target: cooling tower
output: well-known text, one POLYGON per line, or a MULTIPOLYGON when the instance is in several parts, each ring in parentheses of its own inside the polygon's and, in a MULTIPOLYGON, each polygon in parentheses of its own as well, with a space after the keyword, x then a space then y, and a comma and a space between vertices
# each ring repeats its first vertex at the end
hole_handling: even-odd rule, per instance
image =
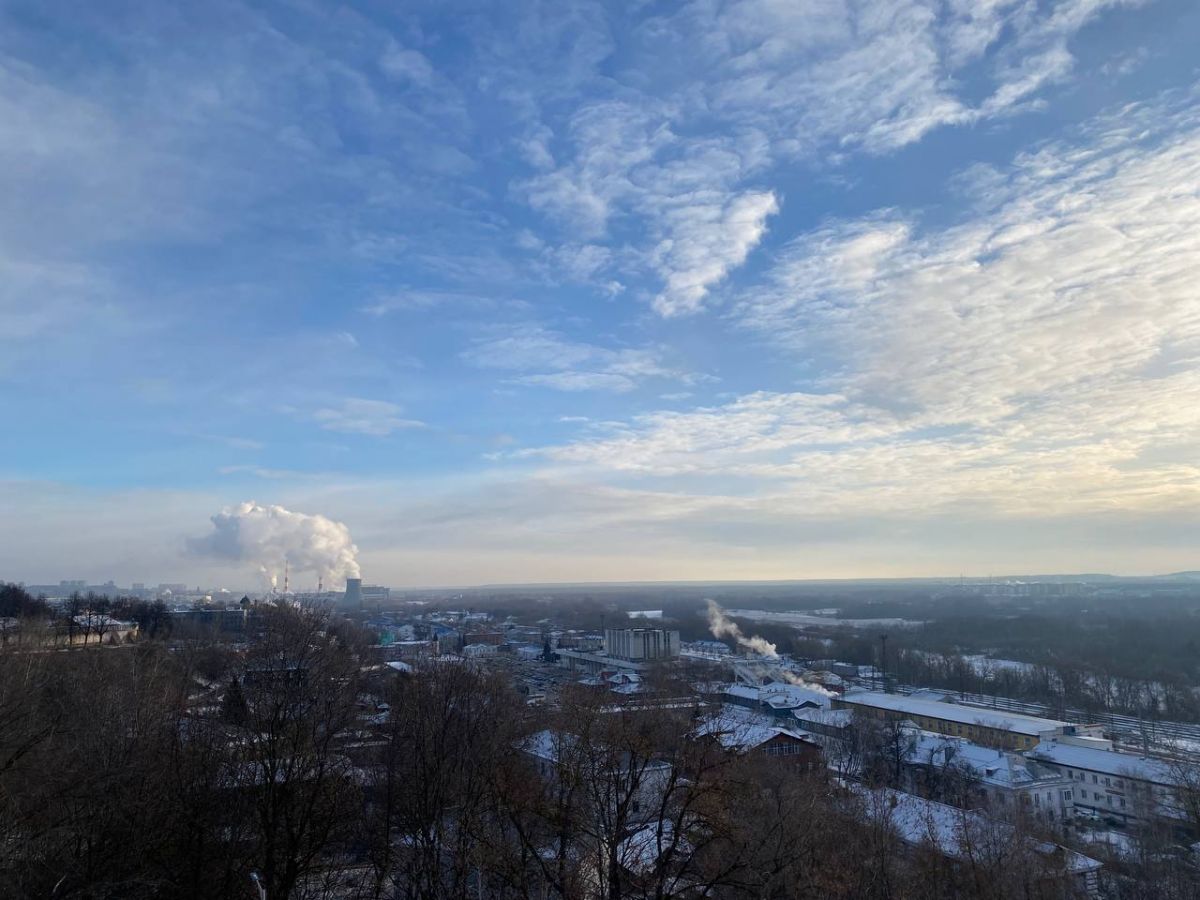
POLYGON ((362 578, 348 578, 346 581, 345 593, 342 605, 344 609, 353 610, 357 610, 361 608, 363 603, 362 592, 362 578))

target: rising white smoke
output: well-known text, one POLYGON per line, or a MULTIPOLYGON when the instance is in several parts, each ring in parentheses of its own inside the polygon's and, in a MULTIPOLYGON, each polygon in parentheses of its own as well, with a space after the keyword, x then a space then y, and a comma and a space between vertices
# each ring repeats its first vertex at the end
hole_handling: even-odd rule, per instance
MULTIPOLYGON (((732 637, 740 647, 772 660, 778 660, 779 656, 776 645, 759 636, 746 637, 737 624, 727 617, 723 609, 713 599, 707 599, 707 617, 711 633, 717 638, 732 637)), ((795 673, 775 665, 763 666, 758 672, 759 680, 781 677, 786 682, 829 697, 837 696, 822 685, 807 680, 795 673)))
POLYGON ((709 598, 707 602, 707 617, 710 630, 714 637, 718 638, 727 637, 733 638, 740 647, 765 657, 778 658, 776 645, 758 636, 746 637, 737 624, 730 619, 716 602, 709 598))
POLYGON ((793 672, 785 670, 781 674, 786 682, 793 685, 805 688, 819 694, 832 698, 839 696, 834 692, 829 690, 822 685, 816 682, 807 680, 793 672))
POLYGON ((266 582, 274 589, 286 564, 293 573, 311 573, 322 579, 328 588, 360 575, 356 549, 346 525, 323 516, 295 512, 278 505, 263 506, 252 500, 224 510, 211 518, 214 530, 210 534, 187 541, 191 553, 212 558, 255 564, 266 582))

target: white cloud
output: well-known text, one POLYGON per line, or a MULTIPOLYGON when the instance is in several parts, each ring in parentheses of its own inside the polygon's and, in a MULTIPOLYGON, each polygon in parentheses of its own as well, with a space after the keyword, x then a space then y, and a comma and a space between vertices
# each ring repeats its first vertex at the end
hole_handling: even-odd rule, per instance
POLYGON ((654 309, 665 317, 695 312, 699 309, 710 287, 744 262, 748 254, 760 241, 766 229, 766 219, 778 211, 777 200, 772 192, 743 193, 728 200, 717 196, 710 205, 692 202, 666 214, 667 228, 672 237, 661 242, 655 252, 666 287, 654 300, 654 309))
POLYGON ((707 90, 709 102, 726 121, 758 127, 784 151, 814 152, 833 144, 880 153, 917 141, 934 127, 968 123, 1004 113, 1029 94, 1070 71, 1071 58, 1066 42, 1104 8, 1122 4, 1120 0, 1068 0, 1039 9, 1015 0, 957 0, 949 4, 891 0, 863 5, 835 2, 816 4, 780 4, 764 0, 744 0, 716 7, 699 1, 684 8, 667 26, 690 28, 707 36, 695 45, 693 63, 716 71, 707 90), (973 104, 958 94, 960 69, 980 62, 992 90, 982 103, 973 104))
MULTIPOLYGON (((942 548, 979 528, 985 549, 1002 528, 1022 553, 1099 535, 1092 560, 1126 546, 1122 525, 1145 528, 1137 558, 1161 560, 1193 519, 1199 489, 1195 98, 1132 110, 1083 139, 1022 156, 1011 167, 977 168, 961 180, 974 204, 974 219, 930 228, 913 211, 891 210, 829 223, 780 248, 780 182, 787 166, 789 213, 810 201, 794 184, 815 170, 823 178, 853 178, 841 165, 864 153, 882 156, 949 126, 971 126, 1039 107, 1074 70, 1073 39, 1109 0, 712 0, 623 8, 570 2, 480 14, 482 26, 460 47, 415 13, 399 36, 396 19, 367 13, 318 21, 305 6, 289 7, 295 26, 234 0, 222 16, 181 30, 170 5, 144 3, 117 27, 97 11, 54 12, 35 31, 12 19, 0 58, 0 366, 36 389, 10 395, 35 417, 56 396, 76 398, 60 419, 119 429, 132 404, 158 404, 160 422, 191 420, 218 435, 263 428, 257 412, 270 407, 328 430, 381 437, 421 425, 384 400, 358 399, 416 364, 402 350, 428 348, 431 371, 407 379, 460 376, 456 362, 494 372, 509 395, 515 385, 625 393, 646 386, 678 411, 586 423, 573 441, 520 455, 519 472, 505 482, 411 499, 409 485, 340 486, 319 459, 320 487, 258 455, 228 474, 272 478, 272 488, 328 495, 341 514, 370 521, 379 578, 543 577, 818 574, 839 534, 893 534, 836 555, 843 574, 862 574, 873 548, 937 572, 942 548), (681 353, 705 354, 714 345, 740 396, 671 391, 701 378, 682 366, 664 343, 678 338, 681 353), (638 319, 640 343, 624 335, 630 297, 665 317, 732 302, 727 319, 702 324, 638 319), (95 33, 110 53, 52 66, 57 27, 95 33), (483 320, 532 314, 534 301, 574 336, 537 328, 491 329, 483 320), (457 360, 440 353, 446 330, 467 321, 482 338, 457 360), (529 223, 498 195, 526 201, 543 221, 529 223), (295 325, 321 304, 322 336, 295 325), (772 267, 748 290, 746 262, 772 267), (798 543, 822 549, 797 563, 798 543)), ((11 490, 10 560, 40 568, 78 561, 104 577, 154 562, 165 579, 183 565, 165 544, 172 523, 191 515, 150 492, 59 499, 48 487, 11 490), (97 547, 76 540, 65 523, 96 519, 106 524, 97 547), (147 513, 132 525, 103 511, 135 507, 147 513)), ((603 398, 596 416, 617 417, 636 398, 603 398)), ((200 509, 218 508, 232 498, 206 498, 200 509)))
POLYGON ((318 408, 311 416, 324 430, 372 436, 386 436, 396 431, 425 427, 423 422, 401 417, 402 408, 391 402, 362 398, 345 398, 336 406, 318 408))
POLYGON ((460 307, 483 309, 493 309, 505 305, 505 301, 479 294, 452 291, 399 289, 382 293, 362 308, 362 312, 375 317, 381 317, 396 312, 423 312, 439 308, 460 307))
POLYGON ((567 371, 562 372, 522 375, 512 379, 515 383, 532 386, 539 386, 567 392, 600 391, 627 392, 638 386, 635 380, 627 376, 610 372, 567 371))
POLYGON ((736 313, 747 325, 799 349, 838 356, 847 373, 843 385, 859 397, 937 414, 946 421, 989 424, 1028 405, 1087 382, 1093 390, 1144 378, 1143 369, 1172 347, 1195 346, 1200 337, 1195 299, 1187 284, 1200 254, 1200 200, 1189 186, 1200 180, 1200 118, 1187 109, 1188 98, 1165 110, 1157 105, 1128 109, 1094 129, 1081 144, 1053 145, 1019 157, 1004 179, 989 186, 991 211, 962 225, 926 233, 893 212, 860 221, 836 223, 794 241, 782 254, 769 282, 745 293, 736 313))
POLYGON ((534 324, 505 330, 477 341, 460 356, 475 367, 521 373, 510 378, 513 383, 570 391, 597 390, 623 392, 635 389, 644 379, 655 378, 689 380, 691 376, 668 367, 661 361, 658 349, 634 348, 611 348, 595 344, 570 340, 558 333, 534 324))
MULTIPOLYGON (((748 187, 781 161, 843 158, 847 152, 887 153, 918 141, 935 128, 978 122, 1026 109, 1048 85, 1065 80, 1074 63, 1068 44, 1081 27, 1119 0, 1069 0, 1041 9, 1017 0, 954 1, 948 5, 920 0, 886 0, 862 5, 829 0, 804 5, 752 0, 719 4, 696 0, 665 16, 646 19, 620 67, 620 87, 611 96, 581 105, 569 117, 562 137, 569 151, 553 158, 546 147, 555 131, 538 121, 525 154, 540 172, 516 186, 531 206, 567 227, 573 239, 604 240, 614 225, 640 230, 652 251, 603 260, 621 279, 629 269, 650 268, 663 282, 651 304, 666 317, 698 311, 712 286, 742 265, 763 236, 766 219, 779 208, 773 191, 748 187)), ((601 265, 584 276, 597 277, 601 265)))
POLYGON ((205 439, 222 444, 233 449, 247 451, 258 451, 265 448, 265 443, 259 440, 233 435, 214 435, 206 434, 199 436, 205 439))
POLYGON ((239 464, 222 466, 217 469, 218 474, 229 476, 238 475, 248 475, 267 480, 295 480, 308 478, 313 479, 327 477, 325 473, 306 472, 288 469, 281 469, 239 464))
POLYGON ((391 77, 408 81, 421 86, 428 86, 434 79, 434 69, 428 58, 416 50, 399 46, 393 42, 387 48, 380 61, 381 69, 391 77))
POLYGON ((566 224, 585 238, 604 236, 613 208, 639 196, 643 190, 638 181, 639 167, 653 167, 656 154, 660 149, 677 141, 669 128, 664 110, 647 97, 637 104, 621 101, 604 101, 585 104, 575 111, 569 121, 569 137, 575 149, 575 156, 568 164, 530 179, 520 186, 532 206, 566 224))
POLYGON ((721 406, 645 415, 570 443, 521 452, 593 478, 688 478, 693 490, 747 492, 766 516, 790 505, 817 515, 930 515, 965 509, 982 518, 1183 511, 1200 503, 1200 227, 1200 115, 1190 94, 1130 109, 1096 124, 1077 140, 1021 155, 1008 170, 991 173, 981 215, 959 225, 930 230, 895 211, 830 225, 796 239, 780 253, 766 283, 745 288, 731 316, 790 355, 820 362, 827 374, 808 392, 748 394, 721 406))

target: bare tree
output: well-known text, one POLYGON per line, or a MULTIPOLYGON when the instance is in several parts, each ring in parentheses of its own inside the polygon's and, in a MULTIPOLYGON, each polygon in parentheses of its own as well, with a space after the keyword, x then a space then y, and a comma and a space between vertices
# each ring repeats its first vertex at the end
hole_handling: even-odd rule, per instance
POLYGON ((912 728, 898 718, 876 719, 869 717, 862 717, 855 720, 855 730, 859 732, 858 740, 862 742, 862 776, 872 783, 898 786, 902 783, 904 766, 913 755, 916 745, 916 736, 912 728))
POLYGON ((356 723, 359 668, 357 649, 349 635, 320 610, 280 608, 269 611, 264 635, 250 650, 241 682, 248 709, 246 727, 254 739, 235 753, 227 773, 230 789, 249 801, 257 865, 269 897, 288 898, 301 882, 329 863, 326 856, 349 840, 353 824, 358 821, 361 803, 352 765, 340 749, 340 743, 356 723))
POLYGON ((410 898, 467 898, 489 869, 488 848, 495 838, 489 824, 494 769, 514 754, 520 706, 506 687, 484 679, 462 664, 436 663, 420 668, 415 675, 396 678, 386 695, 389 709, 384 746, 369 781, 368 843, 375 874, 374 895, 410 898))

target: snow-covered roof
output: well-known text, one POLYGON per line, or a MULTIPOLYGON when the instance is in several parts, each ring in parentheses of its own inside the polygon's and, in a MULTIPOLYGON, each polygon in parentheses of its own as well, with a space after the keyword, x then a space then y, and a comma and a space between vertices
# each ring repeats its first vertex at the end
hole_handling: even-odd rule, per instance
POLYGON ((843 728, 850 727, 853 723, 853 711, 844 709, 833 710, 829 709, 821 709, 806 708, 794 710, 793 715, 802 726, 806 723, 820 724, 836 728, 843 728))
POLYGON ((918 699, 931 700, 936 702, 940 702, 948 700, 952 693, 934 688, 920 688, 907 695, 912 699, 918 699))
POLYGON ((744 720, 727 714, 717 713, 703 720, 694 731, 697 736, 711 736, 716 738, 723 747, 744 752, 755 748, 781 735, 805 741, 805 736, 798 732, 775 726, 770 726, 744 720))
POLYGON ((612 684, 623 684, 640 683, 642 680, 641 676, 635 672, 617 672, 607 677, 608 682, 612 684))
MULTIPOLYGON (((564 754, 579 746, 584 756, 597 749, 596 744, 580 745, 578 737, 574 734, 544 729, 531 735, 520 744, 520 748, 531 755, 556 764, 564 754)), ((592 758, 590 763, 594 764, 606 760, 606 764, 624 770, 629 766, 629 753, 614 749, 612 753, 592 758)), ((644 761, 638 762, 638 767, 647 770, 665 770, 670 768, 670 764, 661 760, 644 761)))
POLYGON ((1072 745, 1053 740, 1043 740, 1029 752, 1029 757, 1063 766, 1121 777, 1128 777, 1163 785, 1171 785, 1177 782, 1168 763, 1163 760, 1112 751, 1072 745))
POLYGON ((573 735, 554 732, 548 729, 544 729, 529 736, 522 745, 522 749, 532 755, 555 763, 559 757, 560 748, 571 746, 575 740, 573 735))
POLYGON ((674 835, 674 824, 669 818, 656 818, 632 833, 618 847, 618 858, 625 868, 636 873, 644 873, 653 869, 664 851, 673 847, 676 852, 684 854, 691 852, 691 845, 681 834, 676 841, 674 835))
POLYGON ((1025 758, 1012 752, 983 746, 960 738, 948 737, 921 732, 909 758, 911 762, 926 764, 939 768, 950 766, 964 767, 985 783, 1010 788, 1017 788, 1061 780, 1060 776, 1032 769, 1025 758))
POLYGON ((1016 713, 972 707, 946 702, 921 699, 903 695, 864 691, 844 695, 841 702, 897 711, 901 713, 984 727, 1026 735, 1036 736, 1061 730, 1069 726, 1067 722, 1024 715, 1016 713))
MULTIPOLYGON (((990 846, 1000 850, 1004 842, 1011 840, 1015 829, 1011 825, 989 818, 978 812, 958 808, 891 789, 871 790, 855 784, 852 789, 864 802, 866 816, 881 821, 888 821, 906 843, 914 845, 929 844, 948 857, 958 859, 984 851, 990 846)), ((1103 866, 1099 861, 1056 844, 1029 839, 1029 848, 1044 856, 1061 853, 1065 871, 1077 874, 1098 870, 1103 866)))
POLYGON ((828 692, 816 688, 782 682, 773 682, 761 687, 761 696, 771 706, 777 708, 794 708, 809 704, 821 707, 830 707, 831 701, 828 692))
POLYGON ((735 697, 757 701, 760 697, 760 688, 755 686, 751 686, 734 683, 729 685, 724 689, 723 693, 735 697))
POLYGON ((105 614, 94 614, 86 613, 73 616, 74 622, 78 625, 94 628, 131 628, 135 626, 130 622, 116 619, 105 614))
POLYGON ((628 683, 622 683, 614 686, 610 689, 612 693, 625 695, 643 693, 649 690, 639 682, 630 682, 628 683))

